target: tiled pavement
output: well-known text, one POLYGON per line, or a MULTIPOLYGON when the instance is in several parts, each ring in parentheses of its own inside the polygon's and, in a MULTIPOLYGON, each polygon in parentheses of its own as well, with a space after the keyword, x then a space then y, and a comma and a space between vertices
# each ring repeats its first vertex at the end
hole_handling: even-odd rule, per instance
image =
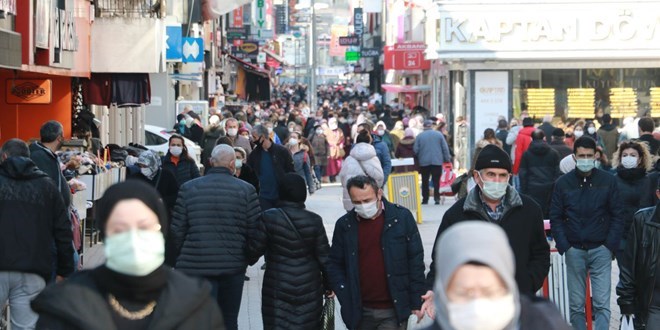
MULTIPOLYGON (((250 281, 245 282, 239 318, 239 330, 262 330, 261 307, 261 289, 264 271, 260 269, 264 259, 254 266, 248 267, 246 275, 250 277, 250 281)), ((309 198, 306 204, 308 209, 321 215, 324 221, 329 240, 331 241, 335 221, 344 213, 342 208, 340 187, 330 186, 322 189, 309 198)), ((426 205, 422 206, 423 216, 423 223, 419 225, 419 231, 424 245, 426 269, 430 266, 431 252, 436 233, 444 213, 454 202, 454 197, 447 197, 443 205, 426 205)), ((610 326, 611 330, 619 329, 620 310, 616 304, 615 286, 618 279, 618 268, 614 261, 612 273, 612 293, 611 304, 612 318, 610 326)), ((104 262, 102 245, 98 244, 86 251, 85 260, 85 268, 92 268, 104 262)), ((340 316, 338 302, 335 315, 336 323, 336 329, 341 330, 345 329, 340 316)))

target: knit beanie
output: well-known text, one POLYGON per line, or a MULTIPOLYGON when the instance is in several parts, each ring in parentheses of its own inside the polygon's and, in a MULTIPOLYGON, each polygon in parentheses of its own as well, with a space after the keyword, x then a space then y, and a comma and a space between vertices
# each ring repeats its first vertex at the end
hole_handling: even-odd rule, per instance
POLYGON ((512 172, 512 167, 511 160, 509 156, 504 150, 499 147, 495 145, 489 144, 484 147, 479 154, 476 161, 475 166, 475 170, 481 170, 487 168, 498 168, 505 169, 509 172, 512 172))
POLYGON ((302 203, 306 202, 307 192, 305 180, 300 175, 293 173, 289 173, 284 175, 284 176, 279 184, 279 198, 284 201, 292 202, 297 203, 302 203))

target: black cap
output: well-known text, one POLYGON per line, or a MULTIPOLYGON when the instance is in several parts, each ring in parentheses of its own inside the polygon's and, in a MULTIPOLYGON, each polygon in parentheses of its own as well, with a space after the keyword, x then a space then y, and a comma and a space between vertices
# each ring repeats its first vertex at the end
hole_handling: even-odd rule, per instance
POLYGON ((534 125, 532 118, 528 117, 527 117, 523 119, 523 126, 525 127, 529 127, 534 125))
POLYGON ((561 128, 555 128, 552 133, 552 136, 555 137, 564 137, 565 133, 561 128))
POLYGON ((512 170, 512 165, 511 160, 509 156, 504 150, 499 147, 495 145, 489 144, 484 147, 480 152, 477 157, 475 165, 475 170, 480 170, 488 168, 498 168, 505 169, 509 172, 513 171, 512 170))

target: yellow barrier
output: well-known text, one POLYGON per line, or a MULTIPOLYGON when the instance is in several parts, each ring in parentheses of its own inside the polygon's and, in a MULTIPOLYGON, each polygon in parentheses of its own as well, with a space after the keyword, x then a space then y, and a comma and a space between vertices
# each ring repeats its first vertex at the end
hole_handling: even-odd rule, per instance
POLYGON ((418 224, 422 224, 421 191, 419 181, 419 175, 417 171, 411 172, 395 174, 390 175, 387 183, 388 193, 388 200, 393 203, 395 203, 407 208, 416 216, 416 220, 418 224))

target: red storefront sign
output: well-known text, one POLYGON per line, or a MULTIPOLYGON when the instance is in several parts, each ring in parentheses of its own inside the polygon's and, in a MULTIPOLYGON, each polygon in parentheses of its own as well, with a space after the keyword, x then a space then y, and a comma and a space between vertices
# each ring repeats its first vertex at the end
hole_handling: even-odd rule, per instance
POLYGON ((424 59, 424 52, 427 46, 422 42, 410 42, 406 43, 398 43, 393 46, 386 46, 384 49, 384 70, 429 70, 431 65, 430 61, 424 59))
POLYGON ((236 9, 233 12, 232 27, 243 27, 243 6, 241 6, 236 9))

